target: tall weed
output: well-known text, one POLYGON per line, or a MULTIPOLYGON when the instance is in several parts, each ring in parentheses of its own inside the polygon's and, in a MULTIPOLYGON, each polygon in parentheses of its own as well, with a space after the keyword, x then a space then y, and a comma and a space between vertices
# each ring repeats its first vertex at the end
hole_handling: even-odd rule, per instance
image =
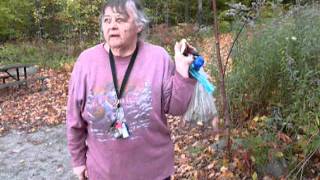
POLYGON ((308 7, 309 8, 294 9, 286 16, 274 19, 271 23, 264 24, 249 32, 244 33, 237 45, 233 55, 232 71, 228 75, 228 92, 230 97, 230 101, 233 111, 245 115, 241 112, 250 112, 252 117, 253 115, 267 113, 271 114, 272 106, 280 107, 285 117, 300 125, 304 125, 319 116, 320 87, 320 13, 316 8, 308 7))
MULTIPOLYGON (((233 119, 251 120, 258 115, 267 115, 269 118, 266 124, 269 128, 269 134, 275 131, 283 131, 295 140, 292 146, 288 146, 286 150, 293 150, 300 145, 298 139, 307 139, 319 133, 320 127, 320 22, 320 12, 318 6, 304 6, 306 7, 293 8, 289 13, 284 16, 278 17, 243 33, 233 53, 232 60, 232 70, 228 73, 227 82, 229 101, 233 119)), ((310 141, 310 143, 303 144, 304 148, 312 150, 316 141, 310 141)), ((294 161, 291 156, 288 153, 287 159, 294 161)))

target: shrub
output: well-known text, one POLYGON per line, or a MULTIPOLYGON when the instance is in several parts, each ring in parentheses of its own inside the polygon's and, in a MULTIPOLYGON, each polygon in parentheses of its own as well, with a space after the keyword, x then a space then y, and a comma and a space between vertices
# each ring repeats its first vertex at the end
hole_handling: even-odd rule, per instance
MULTIPOLYGON (((252 32, 248 32, 243 35, 237 44, 233 56, 232 70, 228 75, 228 91, 231 98, 230 103, 235 110, 253 110, 254 115, 262 112, 269 107, 276 106, 281 107, 286 117, 298 120, 314 119, 319 116, 319 107, 320 53, 320 13, 317 9, 309 7, 297 10, 291 10, 287 16, 278 18, 271 22, 258 27, 252 32), (304 115, 308 115, 309 119, 304 115)), ((298 125, 305 123, 297 121, 298 125)))
MULTIPOLYGON (((232 70, 228 73, 227 82, 229 101, 233 119, 250 119, 257 115, 269 115, 268 125, 276 128, 270 128, 270 132, 276 130, 283 131, 292 137, 303 136, 307 139, 312 136, 319 133, 320 127, 320 19, 320 11, 316 7, 304 6, 306 7, 294 8, 284 16, 275 18, 270 22, 265 23, 258 26, 253 29, 242 34, 241 38, 237 44, 232 59, 232 70)), ((305 148, 310 149, 314 149, 314 143, 310 142, 305 148)))

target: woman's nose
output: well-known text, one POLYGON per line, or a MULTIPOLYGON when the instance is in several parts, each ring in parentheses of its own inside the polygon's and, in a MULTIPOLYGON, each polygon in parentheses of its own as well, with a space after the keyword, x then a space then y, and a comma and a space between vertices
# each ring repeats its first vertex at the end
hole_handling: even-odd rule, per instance
POLYGON ((118 28, 118 24, 115 20, 111 20, 111 21, 110 25, 111 29, 117 29, 118 28))

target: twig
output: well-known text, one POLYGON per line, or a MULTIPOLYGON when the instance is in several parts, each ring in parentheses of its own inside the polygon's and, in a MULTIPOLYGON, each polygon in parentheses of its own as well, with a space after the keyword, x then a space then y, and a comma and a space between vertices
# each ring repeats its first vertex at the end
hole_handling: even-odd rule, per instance
POLYGON ((298 175, 301 170, 301 175, 304 173, 302 173, 307 162, 308 162, 318 149, 317 147, 312 153, 310 153, 309 157, 304 161, 302 165, 299 169, 295 175, 296 177, 298 175))
MULTIPOLYGON (((238 39, 244 28, 249 22, 250 21, 245 21, 242 26, 238 33, 237 33, 236 37, 232 43, 232 45, 230 49, 229 50, 223 70, 223 77, 225 77, 225 75, 229 59, 231 54, 236 42, 238 41, 238 39)), ((257 12, 255 17, 251 17, 253 19, 251 20, 256 20, 258 17, 260 13, 259 12, 260 9, 257 9, 256 10, 257 12)), ((262 0, 262 2, 260 2, 260 6, 259 7, 261 8, 262 6, 265 2, 265 0, 262 0)), ((251 12, 246 13, 248 14, 251 12)), ((249 17, 251 16, 249 16, 247 16, 249 17)))
POLYGON ((236 42, 237 42, 239 37, 247 23, 243 23, 242 27, 241 28, 237 34, 235 39, 234 40, 230 49, 228 53, 228 55, 226 59, 226 62, 223 69, 223 77, 225 77, 225 75, 229 59, 231 54, 236 42))
MULTIPOLYGON (((304 167, 306 164, 314 154, 320 147, 320 144, 314 151, 309 153, 305 158, 296 165, 294 169, 292 169, 288 175, 287 175, 285 179, 288 179, 291 175, 292 174, 294 173, 296 169, 300 166, 299 170, 295 174, 294 176, 297 176, 302 169, 300 168, 304 168, 304 167)), ((317 134, 315 134, 311 137, 310 137, 307 144, 309 144, 311 141, 317 134)))

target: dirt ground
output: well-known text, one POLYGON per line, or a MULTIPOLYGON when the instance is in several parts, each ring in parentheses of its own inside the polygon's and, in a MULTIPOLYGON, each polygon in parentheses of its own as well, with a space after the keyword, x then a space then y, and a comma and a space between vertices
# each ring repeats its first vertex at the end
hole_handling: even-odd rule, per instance
POLYGON ((10 132, 6 136, 0 137, 0 179, 3 180, 43 180, 41 179, 50 180, 76 180, 72 173, 70 162, 70 156, 67 150, 65 131, 65 125, 59 125, 55 127, 45 127, 34 133, 27 133, 15 131, 10 132))

